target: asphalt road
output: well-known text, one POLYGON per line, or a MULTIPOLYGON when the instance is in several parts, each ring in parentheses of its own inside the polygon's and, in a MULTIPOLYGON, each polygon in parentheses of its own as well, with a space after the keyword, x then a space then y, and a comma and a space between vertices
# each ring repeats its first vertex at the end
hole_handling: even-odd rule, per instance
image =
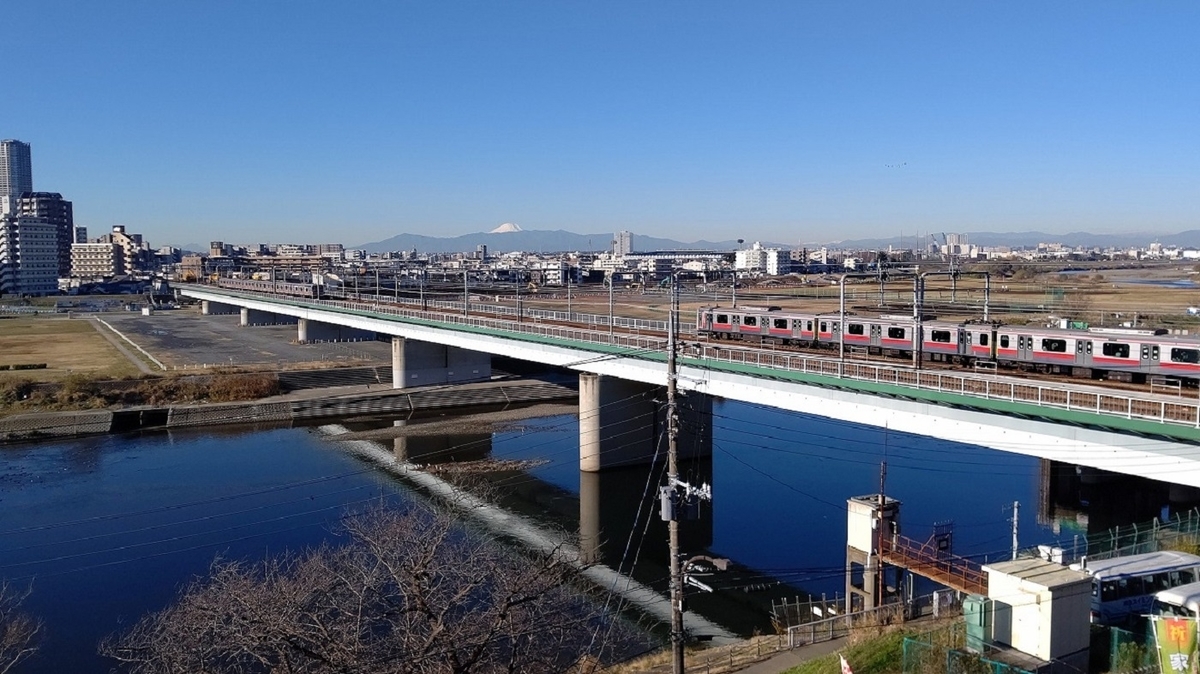
POLYGON ((133 312, 106 312, 102 318, 169 367, 187 367, 225 365, 276 365, 281 367, 303 363, 340 363, 391 364, 390 343, 374 341, 296 345, 297 329, 295 325, 240 327, 238 315, 201 316, 197 309, 160 310, 149 317, 133 312))

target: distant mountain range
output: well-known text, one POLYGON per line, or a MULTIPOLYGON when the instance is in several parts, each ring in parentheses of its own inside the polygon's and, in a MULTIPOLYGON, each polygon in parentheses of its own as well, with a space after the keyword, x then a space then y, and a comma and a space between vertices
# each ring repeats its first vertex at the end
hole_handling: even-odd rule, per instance
MULTIPOLYGON (((415 250, 421 253, 473 252, 480 244, 488 246, 490 252, 522 251, 527 252, 591 252, 612 250, 613 233, 577 234, 562 230, 524 230, 501 227, 501 231, 475 233, 454 237, 437 237, 403 233, 381 241, 349 247, 373 253, 415 250)), ((964 234, 970 244, 984 246, 1033 247, 1040 243, 1057 243, 1071 247, 1079 246, 1109 248, 1145 247, 1154 242, 1169 246, 1200 248, 1200 230, 1189 230, 1173 234, 1138 233, 1130 234, 1095 234, 1084 232, 1053 234, 1033 231, 1004 233, 992 232, 972 232, 964 234)), ((811 241, 794 244, 762 242, 763 246, 787 249, 805 247, 810 249, 823 247, 868 250, 882 250, 892 246, 898 249, 922 247, 933 241, 927 234, 918 240, 915 236, 828 241, 811 241)), ((634 251, 673 250, 681 249, 730 251, 751 245, 751 239, 739 244, 736 240, 684 242, 635 234, 633 238, 634 251)), ((185 250, 207 252, 207 246, 191 243, 179 247, 185 250)))
MULTIPOLYGON (((373 254, 392 251, 416 250, 421 253, 472 252, 480 245, 486 245, 490 252, 522 251, 527 252, 591 252, 612 250, 613 233, 577 234, 562 230, 511 230, 499 232, 483 232, 447 238, 410 234, 401 234, 382 241, 353 246, 373 254)), ((736 240, 711 242, 711 241, 684 242, 635 234, 632 242, 635 251, 686 249, 713 250, 734 250, 739 246, 736 240)), ((767 244, 763 245, 785 247, 779 244, 767 244)))

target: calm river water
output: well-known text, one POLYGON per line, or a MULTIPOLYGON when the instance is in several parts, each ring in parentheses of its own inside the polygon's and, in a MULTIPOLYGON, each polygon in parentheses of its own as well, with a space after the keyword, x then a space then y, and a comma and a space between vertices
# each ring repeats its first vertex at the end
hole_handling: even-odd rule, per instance
MULTIPOLYGON (((189 580, 205 572, 215 556, 257 560, 270 553, 304 548, 334 538, 333 525, 341 513, 383 496, 400 500, 415 497, 403 483, 312 428, 154 433, 0 448, 0 576, 34 587, 25 607, 47 623, 42 650, 25 672, 103 672, 112 665, 95 654, 98 640, 165 606, 189 580)), ((924 540, 935 522, 953 519, 955 553, 1003 559, 1009 549, 1011 504, 1019 500, 1021 545, 1072 539, 1072 534, 1156 516, 1169 506, 1167 487, 1159 483, 1057 469, 1058 486, 1047 491, 1037 459, 850 425, 738 403, 715 404, 713 459, 688 466, 691 479, 714 482, 714 504, 690 535, 691 553, 707 552, 731 558, 747 569, 728 585, 731 592, 769 578, 776 593, 837 592, 843 585, 846 498, 878 491, 881 460, 887 455, 887 493, 903 502, 901 520, 906 535, 924 540)), ((665 541, 652 526, 647 541, 628 533, 645 531, 647 514, 658 516, 642 498, 658 475, 641 468, 582 478, 578 470, 578 422, 572 415, 526 420, 519 427, 494 434, 406 440, 408 454, 542 460, 527 472, 498 475, 496 481, 522 511, 547 517, 571 530, 598 511, 602 559, 614 566, 640 551, 647 565, 665 560, 665 541)), ((352 429, 392 424, 348 423, 352 429)), ((661 573, 651 572, 647 582, 661 582, 661 573)))

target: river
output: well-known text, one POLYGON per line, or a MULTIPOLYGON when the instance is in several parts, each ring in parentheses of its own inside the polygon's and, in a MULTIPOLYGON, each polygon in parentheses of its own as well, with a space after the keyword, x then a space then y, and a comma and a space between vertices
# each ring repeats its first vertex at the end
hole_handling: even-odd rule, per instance
MULTIPOLYGON (((96 655, 96 642, 166 604, 217 557, 252 560, 337 539, 334 524, 343 511, 383 498, 399 501, 415 497, 409 486, 314 428, 237 429, 160 432, 3 447, 0 457, 0 575, 33 590, 24 608, 46 621, 46 636, 40 652, 23 672, 105 672, 112 664, 96 655)), ((1021 502, 1019 529, 1022 546, 1072 538, 1072 533, 1155 516, 1172 507, 1165 484, 1094 474, 1072 482, 1073 468, 1057 466, 1075 486, 1044 495, 1041 466, 1036 459, 720 400, 714 406, 713 459, 686 464, 685 478, 713 481, 714 501, 685 543, 734 560, 742 570, 727 589, 741 591, 768 578, 774 594, 839 592, 843 585, 846 498, 878 492, 881 460, 887 460, 886 492, 903 502, 901 520, 905 535, 924 540, 936 522, 954 520, 954 552, 984 558, 1006 558, 1011 542, 1011 503, 1021 502)), ((526 420, 497 433, 408 439, 410 454, 537 461, 536 467, 494 475, 508 506, 576 530, 579 524, 581 486, 585 503, 599 503, 601 559, 612 566, 661 565, 666 551, 653 499, 659 474, 635 468, 593 476, 578 471, 578 421, 568 415, 526 420)), ((385 420, 346 422, 351 430, 392 425, 385 420)), ((633 571, 661 585, 661 572, 633 571)), ((751 630, 746 618, 734 629, 751 630)))

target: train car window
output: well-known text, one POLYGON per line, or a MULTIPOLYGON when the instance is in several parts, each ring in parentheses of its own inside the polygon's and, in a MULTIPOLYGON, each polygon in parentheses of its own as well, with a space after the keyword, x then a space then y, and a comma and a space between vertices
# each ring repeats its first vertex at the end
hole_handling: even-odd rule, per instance
POLYGON ((824 333, 828 332, 827 322, 823 321, 821 322, 820 323, 820 333, 824 333))
POLYGON ((979 338, 979 344, 982 346, 988 346, 990 337, 988 333, 980 333, 979 338))
POLYGON ((1200 350, 1196 349, 1190 349, 1172 348, 1170 352, 1170 359, 1173 362, 1188 363, 1200 363, 1200 350))
POLYGON ((968 331, 964 331, 963 335, 967 344, 971 344, 972 342, 972 334, 968 331))
POLYGON ((849 324, 847 327, 847 333, 853 335, 861 335, 865 334, 865 329, 863 324, 849 324))
POLYGON ((1121 343, 1107 342, 1102 345, 1102 354, 1105 356, 1123 358, 1128 358, 1130 353, 1130 345, 1121 343))
POLYGON ((1077 340, 1076 345, 1076 352, 1079 353, 1083 353, 1084 346, 1084 342, 1081 340, 1077 340))
POLYGON ((805 330, 809 332, 813 331, 813 321, 811 320, 807 320, 805 330))
POLYGON ((887 336, 892 339, 905 339, 905 329, 900 327, 889 327, 887 331, 887 336))
POLYGON ((1160 347, 1156 345, 1151 347, 1151 358, 1157 361, 1160 357, 1160 347))
POLYGON ((1091 341, 1087 341, 1086 344, 1086 353, 1090 355, 1091 354, 1093 353, 1093 344, 1091 341))
POLYGON ((1009 348, 1010 344, 1010 339, 1008 335, 1001 335, 999 338, 999 346, 1002 348, 1009 348))
POLYGON ((757 317, 753 316, 745 316, 743 319, 743 324, 747 326, 758 326, 758 321, 757 317))
POLYGON ((1044 338, 1042 341, 1042 350, 1049 352, 1066 352, 1066 340, 1053 338, 1044 338))
POLYGON ((717 323, 725 324, 729 323, 729 319, 728 315, 724 314, 718 314, 716 318, 717 323))
POLYGON ((788 329, 788 320, 776 318, 777 319, 773 319, 773 327, 776 329, 788 329))
POLYGON ((931 330, 931 341, 936 342, 948 343, 951 342, 951 332, 948 330, 931 330))
POLYGON ((1145 359, 1149 358, 1149 347, 1144 345, 1143 345, 1141 349, 1141 359, 1145 359))

